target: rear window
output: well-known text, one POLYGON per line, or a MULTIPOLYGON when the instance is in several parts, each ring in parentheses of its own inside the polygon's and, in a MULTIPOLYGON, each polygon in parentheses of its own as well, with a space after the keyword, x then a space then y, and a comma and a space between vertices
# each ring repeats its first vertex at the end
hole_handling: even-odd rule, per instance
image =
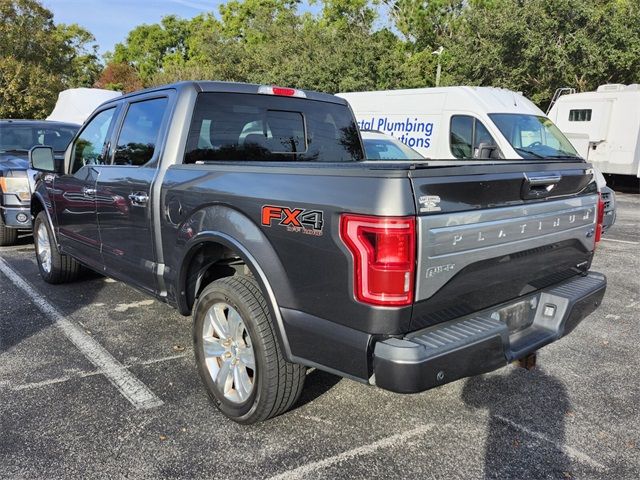
POLYGON ((347 106, 325 102, 277 96, 253 94, 200 93, 197 100, 186 146, 185 163, 194 163, 200 161, 288 161, 347 162, 363 160, 364 156, 356 123, 347 106))

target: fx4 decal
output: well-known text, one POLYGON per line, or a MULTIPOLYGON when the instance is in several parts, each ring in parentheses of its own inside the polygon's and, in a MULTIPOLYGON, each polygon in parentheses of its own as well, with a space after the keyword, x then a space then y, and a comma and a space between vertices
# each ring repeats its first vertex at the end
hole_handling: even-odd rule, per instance
POLYGON ((318 210, 310 210, 299 208, 292 208, 269 205, 262 206, 261 225, 271 227, 274 221, 279 225, 286 227, 288 231, 292 232, 301 233, 317 236, 323 235, 323 212, 318 210))

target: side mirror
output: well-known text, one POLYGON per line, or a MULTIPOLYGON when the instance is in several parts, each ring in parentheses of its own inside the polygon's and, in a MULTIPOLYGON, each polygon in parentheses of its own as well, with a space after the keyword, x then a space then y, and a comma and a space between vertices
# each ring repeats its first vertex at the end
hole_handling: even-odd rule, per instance
POLYGON ((29 152, 29 162, 32 169, 39 171, 51 173, 60 173, 61 167, 55 160, 53 149, 47 146, 34 146, 29 152))
POLYGON ((478 145, 475 152, 474 158, 484 159, 488 159, 493 158, 492 155, 498 148, 498 146, 494 144, 488 143, 483 142, 478 145))

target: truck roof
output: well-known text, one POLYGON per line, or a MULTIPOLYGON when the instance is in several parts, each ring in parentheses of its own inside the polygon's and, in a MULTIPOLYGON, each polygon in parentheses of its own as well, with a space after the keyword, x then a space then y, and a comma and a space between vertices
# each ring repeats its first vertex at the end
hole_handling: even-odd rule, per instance
MULTIPOLYGON (((145 94, 156 91, 160 91, 169 89, 173 89, 179 92, 188 89, 194 89, 199 92, 215 92, 234 93, 259 94, 258 89, 263 86, 272 86, 270 85, 265 85, 236 82, 212 81, 183 81, 137 91, 107 101, 102 104, 106 104, 134 97, 138 95, 145 94)), ((347 102, 343 99, 334 95, 307 90, 296 89, 304 93, 307 99, 346 105, 347 102)))

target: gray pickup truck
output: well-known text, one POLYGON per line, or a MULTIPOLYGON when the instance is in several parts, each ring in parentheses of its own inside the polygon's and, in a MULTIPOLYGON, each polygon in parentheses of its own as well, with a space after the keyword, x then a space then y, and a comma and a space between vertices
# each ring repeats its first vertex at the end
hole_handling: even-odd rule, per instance
POLYGON ((74 280, 84 266, 124 282, 193 316, 193 338, 197 368, 212 400, 225 415, 243 424, 264 420, 288 410, 300 395, 308 366, 400 393, 418 392, 469 376, 491 371, 526 356, 569 333, 600 304, 607 286, 604 275, 588 271, 601 230, 602 208, 590 166, 579 159, 436 161, 366 161, 358 128, 347 102, 331 95, 277 87, 215 82, 186 82, 131 94, 102 104, 90 117, 66 150, 64 165, 56 166, 50 149, 36 146, 30 154, 32 168, 41 171, 31 203, 37 259, 42 277, 51 284, 74 280))

